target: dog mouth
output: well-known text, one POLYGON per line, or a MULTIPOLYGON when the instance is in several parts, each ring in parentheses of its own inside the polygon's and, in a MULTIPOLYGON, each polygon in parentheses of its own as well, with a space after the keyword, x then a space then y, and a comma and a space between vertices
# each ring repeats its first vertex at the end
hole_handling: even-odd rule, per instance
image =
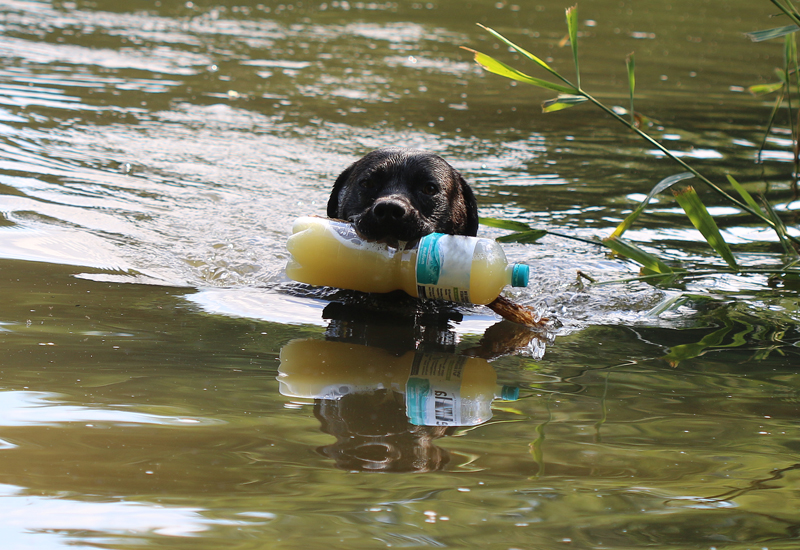
POLYGON ((367 212, 349 219, 360 236, 366 240, 385 244, 398 249, 409 249, 416 245, 422 237, 433 232, 433 229, 418 221, 406 222, 398 221, 387 223, 376 220, 367 212))

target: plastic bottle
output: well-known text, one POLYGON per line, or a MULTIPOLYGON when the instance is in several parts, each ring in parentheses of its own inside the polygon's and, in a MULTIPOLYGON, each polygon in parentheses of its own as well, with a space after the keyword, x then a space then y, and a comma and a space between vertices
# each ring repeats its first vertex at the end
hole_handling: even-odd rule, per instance
POLYGON ((361 239, 349 223, 317 217, 302 217, 294 222, 286 247, 292 255, 286 269, 287 276, 294 280, 318 286, 329 286, 366 292, 384 293, 400 289, 412 296, 466 303, 487 304, 495 299, 506 285, 528 286, 529 266, 522 264, 508 264, 501 246, 491 239, 433 233, 422 238, 415 248, 403 250, 361 239))
POLYGON ((492 417, 491 402, 495 399, 514 400, 518 398, 519 388, 498 385, 495 369, 484 359, 444 353, 423 353, 410 351, 398 358, 384 349, 355 344, 309 339, 292 340, 281 349, 278 379, 282 396, 322 399, 336 399, 354 393, 388 389, 403 393, 406 397, 406 413, 411 423, 417 425, 448 426, 461 426, 476 425, 487 421, 492 417))

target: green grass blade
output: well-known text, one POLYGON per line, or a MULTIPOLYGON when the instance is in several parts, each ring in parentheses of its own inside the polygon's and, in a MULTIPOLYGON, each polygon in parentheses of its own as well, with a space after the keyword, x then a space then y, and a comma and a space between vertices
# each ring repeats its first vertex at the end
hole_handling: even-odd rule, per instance
POLYGON ((763 211, 747 190, 731 175, 727 174, 727 178, 730 183, 748 205, 756 211, 763 214, 763 211))
POLYGON ((748 91, 752 94, 756 96, 766 95, 778 91, 786 84, 782 81, 779 82, 771 83, 767 84, 753 85, 748 87, 748 91))
POLYGON ((738 271, 738 267, 728 244, 724 241, 717 225, 697 194, 693 187, 689 186, 682 190, 673 192, 678 203, 682 207, 692 223, 700 232, 709 244, 726 262, 733 269, 738 271))
POLYGON ((532 243, 537 241, 549 232, 545 230, 527 230, 529 231, 519 232, 496 238, 495 241, 503 243, 532 243))
POLYGON ((574 104, 564 103, 560 102, 556 99, 552 99, 542 103, 542 113, 548 113, 560 111, 574 106, 574 104))
POLYGON ((509 40, 501 34, 490 28, 480 24, 477 25, 482 28, 507 45, 522 55, 535 63, 566 83, 567 82, 561 75, 541 59, 537 56, 528 51, 509 40))
POLYGON ((636 127, 636 123, 634 105, 635 79, 635 61, 634 52, 632 52, 626 56, 626 65, 629 85, 630 105, 631 124, 636 127))
POLYGON ((667 298, 645 313, 647 317, 656 317, 668 311, 672 311, 676 310, 690 300, 690 296, 683 293, 679 293, 667 298))
POLYGON ((775 226, 775 231, 786 254, 796 254, 793 247, 788 243, 787 236, 787 230, 783 221, 768 201, 762 198, 767 215, 773 222, 775 226))
POLYGON ((797 48, 795 38, 792 34, 787 34, 784 39, 784 46, 786 67, 786 71, 789 73, 792 67, 796 66, 797 62, 797 48))
POLYGON ((797 35, 792 33, 791 37, 794 61, 793 66, 793 71, 795 78, 795 84, 797 89, 800 90, 800 65, 798 65, 798 58, 797 35))
POLYGON ((530 231, 533 229, 527 224, 521 222, 510 220, 505 220, 488 217, 480 217, 478 222, 482 225, 502 229, 514 231, 530 231))
POLYGON ((671 274, 675 271, 657 257, 643 250, 630 242, 612 236, 602 240, 603 244, 615 252, 640 264, 647 270, 652 273, 671 274))
POLYGON ((577 4, 571 7, 566 9, 566 17, 569 35, 573 56, 576 73, 576 78, 577 88, 580 89, 580 73, 578 57, 578 52, 577 29, 578 24, 577 17, 577 4))
POLYGON ((578 95, 565 94, 561 94, 556 98, 548 100, 542 103, 542 111, 545 113, 559 111, 588 101, 586 97, 578 95))
POLYGON ((790 25, 786 26, 747 33, 745 35, 755 42, 759 42, 781 37, 798 31, 800 28, 796 25, 790 25))
POLYGON ((530 76, 515 69, 483 53, 467 48, 462 48, 474 54, 474 60, 486 70, 504 77, 529 84, 561 93, 570 94, 577 92, 576 89, 554 83, 530 76))
POLYGON ((665 178, 653 187, 645 199, 619 224, 610 237, 620 237, 634 222, 646 207, 655 195, 667 189, 676 183, 680 181, 694 177, 693 173, 687 172, 683 172, 665 178))

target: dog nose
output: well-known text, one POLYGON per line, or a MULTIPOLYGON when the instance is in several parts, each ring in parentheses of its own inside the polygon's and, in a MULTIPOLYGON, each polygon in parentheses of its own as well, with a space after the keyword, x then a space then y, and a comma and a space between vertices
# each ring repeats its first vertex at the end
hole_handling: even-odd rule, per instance
POLYGON ((407 210, 404 204, 395 200, 385 200, 375 204, 373 211, 376 218, 381 221, 389 221, 400 220, 407 214, 407 210))

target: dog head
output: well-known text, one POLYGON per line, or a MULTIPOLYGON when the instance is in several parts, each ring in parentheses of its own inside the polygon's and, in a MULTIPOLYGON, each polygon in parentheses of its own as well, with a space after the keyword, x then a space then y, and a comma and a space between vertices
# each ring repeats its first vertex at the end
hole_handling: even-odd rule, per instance
POLYGON ((395 244, 399 241, 415 241, 432 232, 475 236, 478 228, 477 202, 472 190, 461 175, 439 156, 422 151, 393 147, 374 150, 347 168, 336 180, 327 207, 327 216, 351 221, 359 233, 367 239, 395 244))

